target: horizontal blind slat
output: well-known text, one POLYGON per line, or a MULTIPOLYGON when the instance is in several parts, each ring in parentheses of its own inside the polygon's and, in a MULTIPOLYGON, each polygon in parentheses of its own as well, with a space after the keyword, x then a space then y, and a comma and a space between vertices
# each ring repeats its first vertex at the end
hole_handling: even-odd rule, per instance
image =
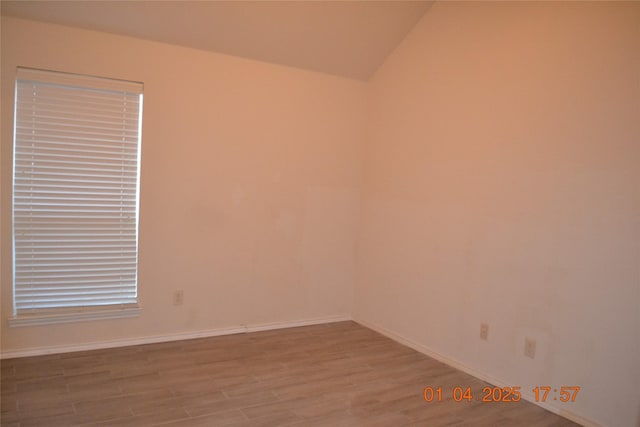
POLYGON ((27 144, 42 144, 53 143, 57 144, 66 143, 71 144, 91 146, 94 144, 109 144, 113 145, 114 143, 125 144, 137 144, 133 137, 122 140, 110 138, 106 138, 104 135, 100 135, 92 137, 81 137, 69 135, 63 135, 49 134, 45 136, 41 136, 32 134, 21 134, 16 131, 16 137, 22 137, 23 141, 22 140, 23 145, 22 148, 26 149, 30 146, 27 144))

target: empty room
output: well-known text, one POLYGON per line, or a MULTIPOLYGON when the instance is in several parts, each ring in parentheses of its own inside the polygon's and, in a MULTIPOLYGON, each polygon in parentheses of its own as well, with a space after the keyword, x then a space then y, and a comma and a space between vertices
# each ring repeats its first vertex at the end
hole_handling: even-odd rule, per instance
POLYGON ((230 427, 563 426, 640 427, 640 2, 268 1, 1 1, 0 299, 1 426, 8 427, 47 426, 226 426, 230 427))

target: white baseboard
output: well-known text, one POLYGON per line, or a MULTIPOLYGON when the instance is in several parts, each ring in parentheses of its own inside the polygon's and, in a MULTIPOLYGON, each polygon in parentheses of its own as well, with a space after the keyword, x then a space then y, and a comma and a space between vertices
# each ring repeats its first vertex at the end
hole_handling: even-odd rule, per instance
POLYGON ((351 320, 351 317, 347 315, 340 315, 317 318, 283 322, 275 322, 263 324, 245 325, 208 330, 173 334, 152 336, 77 344, 34 348, 4 351, 0 352, 0 359, 35 356, 82 351, 129 346, 201 338, 262 331, 330 323, 351 320))
MULTIPOLYGON (((353 320, 359 324, 375 331, 430 357, 493 385, 500 387, 506 387, 510 385, 506 382, 485 373, 477 370, 449 357, 434 351, 425 346, 414 341, 406 338, 394 332, 362 319, 354 318, 353 320)), ((555 414, 559 415, 583 426, 588 427, 602 427, 602 425, 590 419, 547 402, 536 402, 532 392, 521 391, 522 398, 555 414)))

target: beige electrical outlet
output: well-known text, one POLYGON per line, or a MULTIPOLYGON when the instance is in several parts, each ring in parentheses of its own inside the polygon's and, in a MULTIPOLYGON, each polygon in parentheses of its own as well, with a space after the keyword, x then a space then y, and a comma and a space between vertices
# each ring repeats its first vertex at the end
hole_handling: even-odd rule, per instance
POLYGON ((536 342, 534 339, 530 338, 525 338, 524 355, 532 359, 536 358, 535 357, 536 346, 536 342))
POLYGON ((488 340, 489 325, 486 323, 482 323, 480 327, 480 338, 483 340, 488 340))
POLYGON ((176 305, 182 305, 184 301, 184 294, 182 290, 178 290, 174 292, 173 304, 176 305))

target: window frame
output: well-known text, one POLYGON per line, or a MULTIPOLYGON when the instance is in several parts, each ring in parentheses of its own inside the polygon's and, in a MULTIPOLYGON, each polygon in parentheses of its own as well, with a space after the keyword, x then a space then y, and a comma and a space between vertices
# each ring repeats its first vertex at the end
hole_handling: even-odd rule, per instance
MULTIPOLYGON (((139 284, 139 246, 141 158, 144 84, 136 82, 84 75, 21 67, 17 67, 14 89, 14 111, 12 159, 11 210, 12 256, 12 314, 8 320, 10 326, 28 326, 105 319, 137 317, 141 314, 139 284), (17 288, 16 275, 17 266, 16 255, 16 225, 15 204, 16 172, 18 117, 18 84, 27 81, 33 81, 37 84, 66 86, 81 91, 122 91, 123 96, 130 95, 138 96, 137 141, 135 192, 135 240, 133 289, 135 290, 134 303, 105 303, 101 304, 75 305, 41 308, 18 308, 16 301, 17 288), (44 79, 39 81, 38 76, 44 79)), ((75 256, 70 262, 79 261, 81 257, 75 256)), ((59 119, 53 126, 59 126, 63 121, 59 119)), ((76 295, 81 295, 83 290, 79 289, 76 295)), ((120 209, 125 205, 120 204, 120 209)))

